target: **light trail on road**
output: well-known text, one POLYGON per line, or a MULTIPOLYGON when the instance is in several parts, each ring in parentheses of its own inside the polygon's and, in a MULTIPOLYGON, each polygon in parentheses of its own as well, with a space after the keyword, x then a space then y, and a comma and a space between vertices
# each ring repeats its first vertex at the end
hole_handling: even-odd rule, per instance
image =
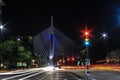
MULTIPOLYGON (((40 72, 38 71, 33 71, 31 72, 32 71, 21 74, 13 76, 6 78, 5 78, 1 80, 6 80, 13 79, 18 77, 22 77, 23 76, 32 74, 40 72)), ((42 70, 42 72, 43 72, 43 71, 42 70)))

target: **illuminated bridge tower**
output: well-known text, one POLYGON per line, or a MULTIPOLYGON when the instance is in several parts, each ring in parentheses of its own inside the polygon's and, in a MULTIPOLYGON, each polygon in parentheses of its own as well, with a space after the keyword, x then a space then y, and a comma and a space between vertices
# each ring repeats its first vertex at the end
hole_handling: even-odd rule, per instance
POLYGON ((56 28, 53 24, 53 16, 51 16, 51 23, 49 27, 39 33, 33 37, 33 48, 34 54, 42 59, 44 61, 40 64, 47 65, 53 65, 53 63, 56 63, 56 57, 60 56, 62 54, 60 53, 65 53, 66 56, 73 52, 74 49, 77 54, 79 50, 77 45, 73 40, 68 37, 62 32, 56 28))
POLYGON ((53 16, 51 16, 51 23, 50 28, 51 26, 50 31, 50 52, 49 57, 50 61, 50 65, 53 65, 54 52, 54 29, 53 20, 53 16))

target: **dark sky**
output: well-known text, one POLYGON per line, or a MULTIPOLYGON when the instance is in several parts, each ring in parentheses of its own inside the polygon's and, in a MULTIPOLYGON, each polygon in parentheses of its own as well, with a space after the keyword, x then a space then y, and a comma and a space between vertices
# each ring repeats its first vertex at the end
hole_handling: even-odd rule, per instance
POLYGON ((6 6, 2 7, 3 15, 3 24, 8 23, 5 27, 9 30, 8 35, 22 35, 27 36, 25 35, 30 35, 34 36, 48 27, 49 27, 50 23, 50 16, 53 15, 54 17, 54 23, 55 27, 72 39, 76 41, 79 45, 82 42, 80 36, 82 35, 80 32, 81 29, 84 29, 84 24, 87 24, 89 29, 93 29, 95 30, 91 33, 95 36, 92 39, 91 52, 91 56, 92 54, 95 59, 97 55, 99 59, 100 58, 104 58, 105 54, 106 54, 105 51, 107 50, 109 51, 113 49, 120 48, 120 5, 120 1, 118 0, 53 0, 55 1, 51 0, 3 0, 6 4, 6 6), (102 32, 105 31, 107 32, 109 37, 108 38, 106 42, 108 43, 104 43, 103 39, 101 39, 101 37, 100 33, 102 32), (107 45, 107 48, 104 46, 107 45))

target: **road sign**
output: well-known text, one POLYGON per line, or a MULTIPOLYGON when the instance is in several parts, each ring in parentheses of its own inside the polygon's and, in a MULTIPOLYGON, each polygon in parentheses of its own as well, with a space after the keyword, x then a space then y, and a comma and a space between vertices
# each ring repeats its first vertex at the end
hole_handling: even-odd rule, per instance
POLYGON ((90 65, 90 59, 85 59, 85 63, 86 65, 90 65))

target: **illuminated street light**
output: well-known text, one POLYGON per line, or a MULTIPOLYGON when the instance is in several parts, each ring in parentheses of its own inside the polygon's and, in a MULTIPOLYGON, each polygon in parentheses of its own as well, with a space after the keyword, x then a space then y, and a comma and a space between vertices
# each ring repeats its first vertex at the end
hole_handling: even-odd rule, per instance
MULTIPOLYGON (((0 28, 1 36, 2 38, 3 29, 4 31, 4 26, 1 25, 0 28)), ((2 43, 2 39, 1 37, 0 43, 2 43)))
POLYGON ((108 35, 104 34, 103 33, 103 37, 106 37, 108 35))
MULTIPOLYGON (((108 33, 103 32, 102 34, 101 32, 101 36, 104 40, 105 50, 106 48, 105 53, 108 54, 108 48, 107 43, 108 33)), ((109 60, 106 58, 107 63, 109 63, 109 60)))
POLYGON ((0 26, 1 34, 1 36, 4 28, 4 26, 0 26))
POLYGON ((8 24, 4 24, 6 25, 2 25, 0 26, 1 34, 2 36, 2 33, 6 31, 7 29, 4 27, 8 24))
POLYGON ((102 34, 101 32, 102 38, 106 39, 108 37, 107 33, 103 32, 102 34))
POLYGON ((1 31, 4 27, 2 26, 0 26, 1 31))
POLYGON ((49 57, 51 61, 53 57, 53 56, 51 54, 49 57))
POLYGON ((16 39, 19 41, 20 41, 20 38, 16 39))

